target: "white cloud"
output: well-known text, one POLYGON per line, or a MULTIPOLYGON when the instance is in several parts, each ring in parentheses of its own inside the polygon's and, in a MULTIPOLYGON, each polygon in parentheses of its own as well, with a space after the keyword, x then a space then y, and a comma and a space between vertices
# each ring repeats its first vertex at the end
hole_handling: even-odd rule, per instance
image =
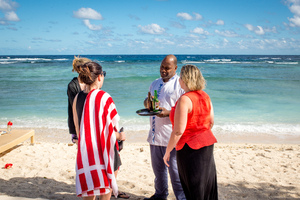
POLYGON ((195 16, 195 20, 201 20, 203 18, 202 15, 201 15, 197 13, 193 13, 195 16))
POLYGON ((98 44, 94 41, 89 41, 86 43, 92 44, 90 45, 95 45, 98 44))
POLYGON ((294 16, 294 18, 289 18, 287 19, 291 22, 290 25, 292 27, 300 27, 300 16, 294 16))
POLYGON ((290 26, 293 27, 300 27, 300 0, 287 0, 286 2, 288 5, 289 10, 294 14, 293 18, 289 18, 288 16, 288 20, 290 21, 290 26))
POLYGON ((259 49, 257 50, 261 49, 274 51, 275 50, 277 52, 281 50, 291 49, 295 49, 299 48, 300 42, 300 40, 296 40, 292 38, 284 38, 280 39, 265 39, 259 40, 261 39, 246 40, 242 40, 239 42, 237 43, 240 45, 241 49, 254 49, 252 50, 259 49))
POLYGON ((170 40, 164 39, 162 39, 156 38, 155 37, 154 42, 164 44, 173 45, 176 43, 171 41, 170 40))
POLYGON ((257 34, 258 35, 264 35, 265 33, 264 29, 260 26, 258 26, 254 27, 253 25, 249 24, 245 24, 244 26, 250 31, 251 31, 257 34))
POLYGON ((101 20, 103 19, 102 15, 98 12, 91 8, 81 8, 77 11, 73 11, 74 18, 75 17, 80 19, 84 19, 83 20, 84 25, 90 29, 91 30, 95 31, 100 30, 102 29, 102 25, 95 25, 91 24, 90 20, 101 20))
POLYGON ((14 2, 10 0, 0 0, 0 10, 6 11, 10 11, 15 10, 16 7, 18 7, 18 3, 16 2, 14 2))
POLYGON ((244 25, 249 31, 253 31, 254 29, 254 27, 250 24, 246 24, 244 25))
POLYGON ((0 10, 3 12, 5 17, 1 19, 0 24, 4 25, 8 25, 10 21, 21 21, 15 12, 16 8, 18 7, 18 3, 14 2, 10 0, 0 0, 0 10))
POLYGON ((101 14, 94 10, 95 9, 89 8, 81 8, 77 11, 73 11, 74 17, 82 19, 86 19, 101 20, 103 19, 101 14))
POLYGON ((190 38, 197 39, 200 37, 197 35, 191 34, 188 35, 190 38))
POLYGON ((164 33, 165 31, 165 29, 161 27, 157 24, 152 24, 144 26, 139 25, 138 27, 139 27, 141 32, 144 33, 149 34, 160 35, 164 33))
POLYGON ((202 15, 198 14, 200 13, 194 13, 196 12, 192 13, 196 16, 194 17, 193 18, 190 14, 182 12, 180 14, 179 12, 176 16, 184 20, 201 20, 203 18, 202 15))
POLYGON ((177 17, 181 18, 185 20, 192 20, 193 18, 190 14, 186 13, 181 12, 183 13, 179 13, 178 12, 177 17))
POLYGON ((134 43, 139 44, 147 44, 143 41, 140 41, 136 40, 135 42, 134 40, 134 43))
POLYGON ((257 26, 257 29, 253 31, 258 35, 264 35, 265 33, 262 27, 261 26, 257 26))
POLYGON ((277 30, 275 26, 271 27, 273 28, 265 28, 264 31, 266 32, 270 32, 277 33, 277 30))
POLYGON ((5 14, 5 19, 7 19, 9 21, 20 21, 20 20, 17 15, 14 11, 10 11, 6 13, 5 14))
POLYGON ((295 5, 290 6, 289 8, 292 13, 298 16, 300 16, 300 5, 299 1, 297 6, 297 4, 295 5))
POLYGON ((90 19, 87 19, 83 20, 84 24, 91 30, 95 31, 96 30, 101 30, 102 29, 102 25, 92 25, 89 20, 90 19))
POLYGON ((219 35, 226 37, 238 37, 239 35, 233 31, 226 30, 224 31, 215 30, 215 34, 216 33, 219 35))
POLYGON ((218 25, 224 25, 224 21, 223 20, 219 20, 215 23, 218 25))
POLYGON ((209 32, 204 30, 204 29, 197 27, 195 29, 191 31, 193 33, 205 35, 209 35, 209 32))

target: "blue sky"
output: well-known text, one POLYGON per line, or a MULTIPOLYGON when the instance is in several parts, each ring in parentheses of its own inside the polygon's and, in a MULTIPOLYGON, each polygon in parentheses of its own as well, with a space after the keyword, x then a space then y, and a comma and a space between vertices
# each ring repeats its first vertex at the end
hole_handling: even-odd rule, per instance
POLYGON ((300 0, 184 0, 75 0, 0 0, 0 55, 73 55, 96 54, 222 54, 285 54, 300 55, 300 0))

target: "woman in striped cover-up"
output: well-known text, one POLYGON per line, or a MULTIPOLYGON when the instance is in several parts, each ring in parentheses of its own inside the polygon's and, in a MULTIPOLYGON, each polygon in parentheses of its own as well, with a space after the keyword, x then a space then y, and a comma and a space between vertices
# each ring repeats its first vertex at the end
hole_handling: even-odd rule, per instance
POLYGON ((111 191, 117 198, 118 190, 114 171, 119 167, 120 163, 115 167, 114 164, 115 156, 119 156, 117 152, 115 155, 115 149, 116 139, 121 140, 125 140, 125 132, 119 133, 118 122, 120 118, 117 112, 116 107, 110 95, 104 91, 100 89, 102 87, 106 73, 98 63, 92 62, 88 62, 81 66, 79 72, 79 77, 86 85, 86 89, 82 91, 75 97, 73 106, 74 120, 78 137, 78 149, 76 163, 76 191, 77 195, 83 197, 84 200, 94 200, 96 195, 100 195, 100 199, 110 199, 111 195, 111 191))

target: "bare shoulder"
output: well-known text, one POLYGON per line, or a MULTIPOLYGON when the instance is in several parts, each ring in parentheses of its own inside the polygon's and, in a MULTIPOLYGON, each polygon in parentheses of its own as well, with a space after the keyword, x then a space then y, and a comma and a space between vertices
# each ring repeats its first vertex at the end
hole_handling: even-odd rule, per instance
POLYGON ((183 95, 179 98, 178 103, 179 104, 184 105, 188 105, 193 103, 192 102, 191 99, 187 96, 185 95, 183 95))

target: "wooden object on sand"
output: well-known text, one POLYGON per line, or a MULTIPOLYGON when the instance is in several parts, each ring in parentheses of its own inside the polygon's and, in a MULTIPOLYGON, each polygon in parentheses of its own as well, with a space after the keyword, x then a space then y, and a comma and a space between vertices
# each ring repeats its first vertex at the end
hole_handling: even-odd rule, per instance
POLYGON ((35 143, 34 142, 34 137, 35 131, 33 130, 14 129, 12 129, 11 133, 7 133, 0 135, 0 153, 1 153, 21 143, 30 138, 31 138, 31 144, 35 143))

